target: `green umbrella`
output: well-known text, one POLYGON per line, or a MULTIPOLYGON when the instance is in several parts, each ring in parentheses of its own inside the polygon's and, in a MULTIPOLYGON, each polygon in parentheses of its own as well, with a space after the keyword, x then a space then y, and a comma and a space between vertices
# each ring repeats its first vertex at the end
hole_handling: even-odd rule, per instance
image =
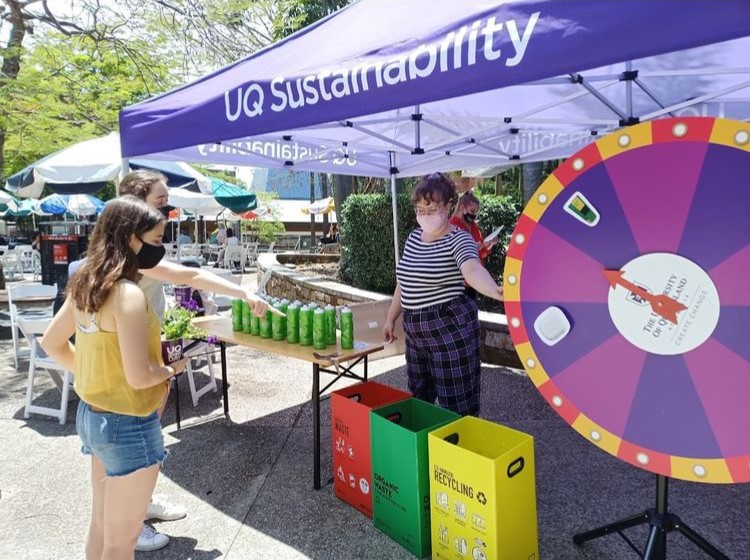
POLYGON ((240 214, 257 208, 257 199, 255 193, 250 192, 232 184, 216 179, 211 178, 212 188, 212 195, 218 203, 236 213, 240 214))

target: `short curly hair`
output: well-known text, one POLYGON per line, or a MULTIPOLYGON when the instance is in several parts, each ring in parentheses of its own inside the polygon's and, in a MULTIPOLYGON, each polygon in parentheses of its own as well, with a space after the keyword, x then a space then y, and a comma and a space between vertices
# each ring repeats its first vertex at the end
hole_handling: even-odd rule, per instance
POLYGON ((455 183, 449 175, 437 172, 423 178, 417 186, 411 197, 411 200, 413 204, 423 200, 427 202, 439 202, 453 205, 457 200, 457 188, 455 183))

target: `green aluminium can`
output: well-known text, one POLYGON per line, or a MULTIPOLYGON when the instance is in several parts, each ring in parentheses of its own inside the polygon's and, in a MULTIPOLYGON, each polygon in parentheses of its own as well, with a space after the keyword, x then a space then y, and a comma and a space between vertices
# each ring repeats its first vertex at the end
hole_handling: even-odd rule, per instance
POLYGON ((345 306, 341 311, 340 318, 341 340, 341 345, 342 349, 352 349, 354 346, 354 333, 353 314, 351 309, 345 306))
POLYGON ((260 319, 260 337, 268 339, 272 337, 272 317, 273 313, 269 310, 267 310, 265 316, 260 319))
POLYGON ((328 345, 336 345, 336 311, 334 306, 329 304, 324 308, 326 343, 328 345))
POLYGON ((232 300, 232 325, 233 331, 242 331, 243 329, 242 317, 244 300, 238 298, 232 300))
POLYGON ((250 306, 248 302, 244 301, 242 311, 242 328, 243 332, 247 333, 251 333, 251 328, 252 318, 253 314, 250 306))
POLYGON ((325 314, 324 310, 318 307, 314 310, 313 317, 313 347, 316 349, 325 349, 327 345, 326 342, 326 331, 325 314))
POLYGON ((317 303, 313 302, 311 302, 306 305, 314 312, 318 307, 319 307, 317 303))
POLYGON ((260 334, 260 317, 259 317, 253 313, 251 317, 251 334, 257 336, 261 335, 260 334))
POLYGON ((299 323, 299 341, 302 346, 312 346, 313 342, 313 312, 308 306, 302 306, 300 310, 299 323))
MULTIPOLYGON (((286 319, 275 313, 273 313, 271 318, 272 326, 272 336, 273 340, 280 341, 286 339, 286 319)), ((282 307, 281 303, 278 303, 274 305, 275 310, 281 311, 282 307)))
POLYGON ((286 313, 287 310, 290 304, 289 300, 285 298, 283 299, 282 299, 280 303, 281 305, 281 311, 285 313, 286 313))
POLYGON ((300 307, 295 303, 291 303, 286 311, 287 317, 287 333, 286 331, 287 342, 294 344, 299 343, 300 339, 300 333, 299 329, 300 321, 300 307))

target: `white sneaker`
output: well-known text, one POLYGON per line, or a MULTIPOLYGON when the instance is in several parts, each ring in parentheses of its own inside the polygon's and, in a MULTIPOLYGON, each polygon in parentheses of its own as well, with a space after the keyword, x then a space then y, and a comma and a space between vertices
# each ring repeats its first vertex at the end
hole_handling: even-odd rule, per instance
POLYGON ((154 528, 147 524, 143 524, 135 549, 137 551, 145 552, 158 550, 165 547, 169 543, 170 539, 167 535, 157 532, 154 528))
POLYGON ((187 513, 184 507, 170 502, 167 498, 161 495, 154 495, 151 500, 147 509, 145 519, 157 519, 163 521, 172 521, 181 519, 186 517, 187 513))

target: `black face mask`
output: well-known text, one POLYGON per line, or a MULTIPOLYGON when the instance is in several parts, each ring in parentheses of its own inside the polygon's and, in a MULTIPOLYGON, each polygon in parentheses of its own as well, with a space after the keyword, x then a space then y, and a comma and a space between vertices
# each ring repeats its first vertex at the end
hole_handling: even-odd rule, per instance
POLYGON ((168 206, 161 207, 157 209, 160 211, 167 219, 169 214, 175 207, 167 205, 168 206))
POLYGON ((140 269, 150 269, 158 265, 165 255, 166 251, 165 247, 162 245, 152 245, 142 240, 142 248, 136 255, 140 269))
POLYGON ((467 213, 463 215, 464 220, 468 223, 472 223, 476 220, 477 216, 476 214, 467 213))

